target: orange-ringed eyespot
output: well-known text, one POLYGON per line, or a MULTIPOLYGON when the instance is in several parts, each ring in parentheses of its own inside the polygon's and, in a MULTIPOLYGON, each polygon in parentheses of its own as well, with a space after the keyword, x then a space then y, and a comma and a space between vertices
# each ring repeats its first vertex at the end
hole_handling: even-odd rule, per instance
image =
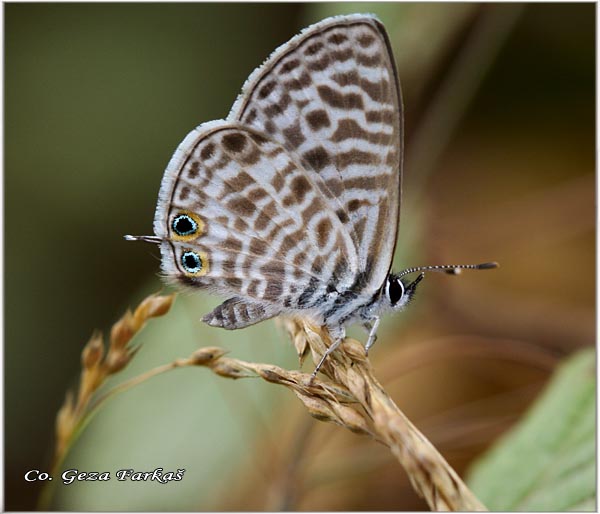
POLYGON ((172 228, 175 233, 180 236, 188 236, 194 234, 198 231, 198 223, 190 216, 186 214, 180 214, 174 218, 172 224, 172 228))
POLYGON ((205 224, 202 218, 197 214, 193 212, 184 210, 176 213, 170 222, 171 236, 174 241, 188 242, 196 239, 202 235, 205 231, 205 224))
POLYGON ((181 258, 181 262, 183 267, 185 271, 191 274, 195 274, 199 273, 202 269, 203 265, 202 260, 199 255, 191 251, 187 251, 182 254, 181 258))

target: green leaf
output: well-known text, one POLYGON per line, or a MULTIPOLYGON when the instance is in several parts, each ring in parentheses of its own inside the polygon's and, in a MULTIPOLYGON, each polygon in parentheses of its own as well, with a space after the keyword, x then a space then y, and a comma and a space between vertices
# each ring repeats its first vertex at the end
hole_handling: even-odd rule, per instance
POLYGON ((579 352, 567 360, 556 372, 548 387, 518 425, 507 434, 473 465, 470 471, 468 482, 477 496, 490 510, 515 511, 595 511, 596 477, 596 448, 595 351, 591 348, 579 352))

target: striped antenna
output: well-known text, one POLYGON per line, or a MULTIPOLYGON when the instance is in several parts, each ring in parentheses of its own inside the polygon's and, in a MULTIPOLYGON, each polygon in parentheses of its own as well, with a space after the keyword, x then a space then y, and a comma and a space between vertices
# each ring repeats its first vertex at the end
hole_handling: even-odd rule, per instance
POLYGON ((427 271, 442 272, 455 275, 460 273, 464 269, 472 269, 477 270, 498 268, 499 264, 495 262, 487 262, 489 263, 473 264, 451 265, 442 265, 424 266, 405 269, 397 275, 399 278, 405 275, 420 271, 427 271))

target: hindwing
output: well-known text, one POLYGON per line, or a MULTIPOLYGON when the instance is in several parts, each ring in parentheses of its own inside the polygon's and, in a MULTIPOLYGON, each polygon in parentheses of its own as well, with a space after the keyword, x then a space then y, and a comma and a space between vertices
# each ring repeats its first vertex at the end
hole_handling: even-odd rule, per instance
POLYGON ((288 308, 306 308, 312 301, 325 295, 331 284, 349 287, 358 268, 353 241, 321 191, 320 177, 306 173, 303 167, 280 143, 252 128, 225 121, 205 123, 187 136, 171 160, 161 187, 154 228, 156 235, 162 239, 161 248, 163 272, 181 283, 256 300, 276 303, 288 308))

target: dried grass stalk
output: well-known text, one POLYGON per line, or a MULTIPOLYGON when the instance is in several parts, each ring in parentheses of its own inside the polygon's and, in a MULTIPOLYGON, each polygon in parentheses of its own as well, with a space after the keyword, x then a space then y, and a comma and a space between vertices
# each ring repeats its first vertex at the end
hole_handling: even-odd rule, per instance
MULTIPOLYGON (((107 353, 100 333, 95 333, 82 351, 82 373, 77 396, 69 391, 56 419, 56 441, 52 469, 56 470, 79 432, 99 406, 109 398, 157 375, 181 367, 204 366, 221 376, 232 379, 255 377, 290 388, 315 418, 340 425, 354 432, 367 435, 388 446, 405 469, 416 492, 425 499, 433 511, 486 511, 483 506, 434 447, 404 415, 374 377, 362 346, 359 342, 349 339, 326 360, 321 370, 331 381, 325 381, 301 372, 287 370, 273 365, 247 362, 227 357, 224 349, 209 346, 198 350, 190 356, 153 369, 118 385, 100 397, 95 394, 109 376, 119 371, 129 363, 138 350, 127 345, 149 318, 166 314, 175 297, 153 295, 144 300, 132 314, 129 310, 112 328, 107 353)), ((314 361, 318 362, 331 342, 328 332, 302 319, 282 319, 283 324, 290 335, 301 362, 310 349, 314 361)), ((41 503, 47 503, 49 493, 47 487, 41 503)))
MULTIPOLYGON (((348 339, 342 345, 343 351, 334 352, 323 365, 322 372, 330 378, 331 382, 314 379, 310 375, 265 364, 251 363, 225 357, 223 351, 216 348, 203 348, 194 353, 186 363, 205 366, 221 376, 232 378, 258 376, 270 382, 279 384, 291 389, 304 404, 311 415, 320 420, 335 423, 357 433, 367 434, 389 447, 406 471, 415 490, 428 504, 431 509, 437 511, 487 511, 484 507, 435 448, 401 411, 374 377, 362 346, 359 342, 348 339)), ((331 342, 327 331, 300 319, 283 321, 301 358, 306 347, 312 351, 314 361, 318 362, 331 342)))
MULTIPOLYGON (((486 509, 436 449, 402 412, 372 374, 371 366, 366 358, 361 344, 353 340, 345 340, 343 352, 334 352, 334 359, 329 358, 324 367, 324 373, 335 383, 345 386, 358 401, 373 424, 373 431, 379 440, 388 446, 405 469, 414 488, 425 500, 433 511, 485 511, 486 509)), ((331 342, 327 331, 312 325, 304 320, 300 320, 300 325, 315 359, 319 360, 331 342)))
POLYGON ((176 296, 150 295, 132 312, 128 310, 120 320, 115 323, 111 330, 107 352, 100 332, 95 332, 83 349, 81 357, 82 367, 78 391, 76 395, 72 391, 67 392, 65 401, 57 414, 55 425, 55 445, 51 467, 54 472, 58 468, 70 446, 101 400, 94 401, 94 395, 105 382, 108 377, 123 369, 129 363, 139 348, 129 346, 129 342, 144 326, 150 318, 164 315, 170 308, 176 296))

